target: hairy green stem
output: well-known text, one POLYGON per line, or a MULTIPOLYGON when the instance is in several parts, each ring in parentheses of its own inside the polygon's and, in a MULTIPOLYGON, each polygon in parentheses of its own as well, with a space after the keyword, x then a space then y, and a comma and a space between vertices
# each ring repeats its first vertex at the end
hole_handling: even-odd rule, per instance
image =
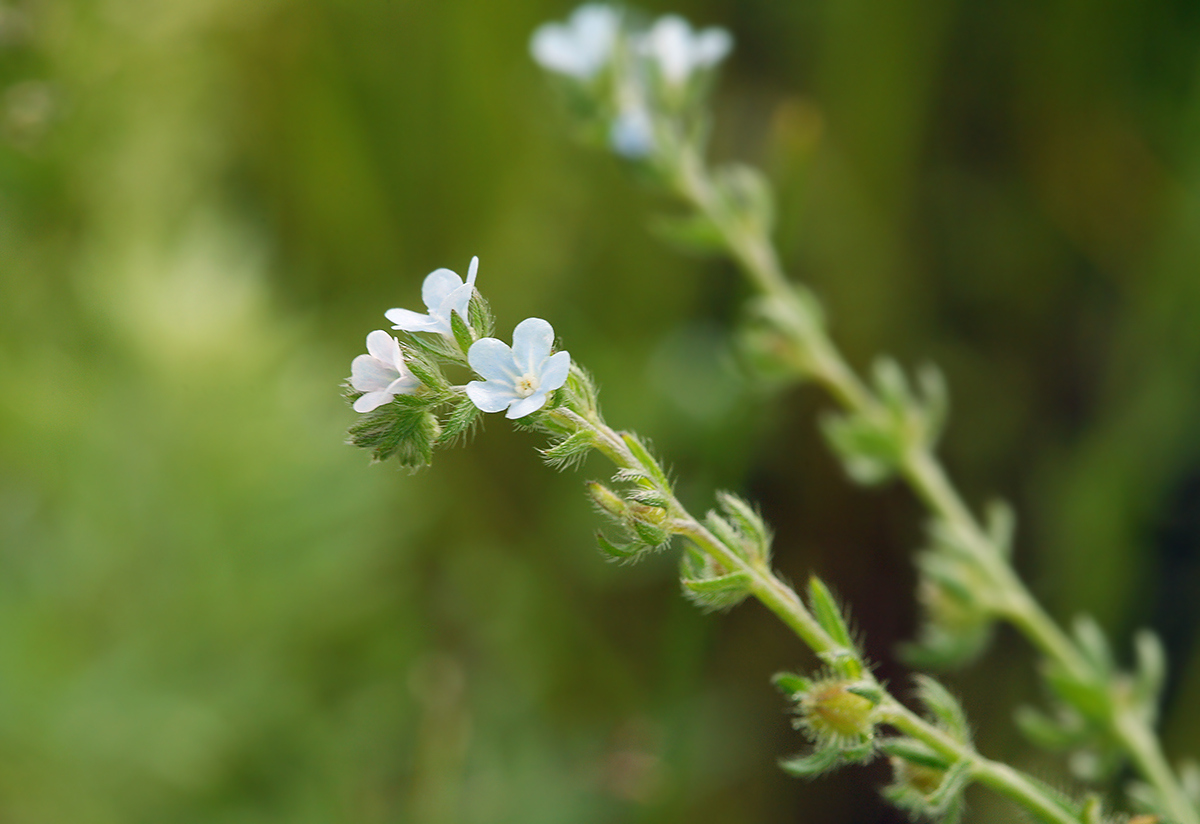
MULTIPOLYGON (((1023 806, 1039 820, 1048 824, 1082 824, 1081 818, 1058 802, 1051 793, 1026 776, 1006 765, 986 758, 969 745, 957 740, 904 706, 866 671, 862 677, 877 685, 884 696, 879 706, 880 721, 924 743, 953 762, 964 762, 970 765, 971 775, 978 781, 1023 806)), ((676 498, 673 489, 659 485, 655 488, 665 501, 673 532, 685 537, 727 571, 749 575, 751 593, 790 628, 817 654, 837 652, 842 648, 822 627, 806 607, 796 591, 777 576, 765 561, 757 563, 746 559, 734 552, 720 540, 676 498)), ((599 450, 620 469, 643 471, 649 470, 628 447, 622 435, 612 429, 596 414, 584 416, 564 406, 549 411, 556 422, 574 431, 585 431, 591 434, 599 450)))
MULTIPOLYGON (((700 155, 690 148, 683 150, 669 173, 677 191, 719 230, 732 257, 759 291, 772 300, 783 315, 781 326, 795 350, 791 363, 824 386, 848 412, 869 415, 877 413, 880 403, 847 363, 823 328, 801 309, 801 288, 792 284, 784 273, 773 244, 758 225, 741 219, 724 204, 700 155)), ((935 456, 923 448, 905 456, 900 472, 928 508, 953 530, 964 546, 969 548, 1000 594, 1000 614, 1023 634, 1044 656, 1074 678, 1085 680, 1091 671, 1087 660, 1067 634, 1049 616, 1018 577, 952 485, 935 456)), ((1122 711, 1116 695, 1110 690, 1106 725, 1126 751, 1139 774, 1156 789, 1177 824, 1200 824, 1200 812, 1191 804, 1167 761, 1156 733, 1143 716, 1122 711)), ((980 780, 999 789, 1013 786, 1003 769, 980 774, 980 780)))

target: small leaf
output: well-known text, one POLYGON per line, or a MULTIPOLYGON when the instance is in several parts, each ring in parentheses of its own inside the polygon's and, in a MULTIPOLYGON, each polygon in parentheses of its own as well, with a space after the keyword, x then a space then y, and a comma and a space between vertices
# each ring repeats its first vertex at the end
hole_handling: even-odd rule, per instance
POLYGON ((712 609, 726 609, 739 603, 751 594, 752 579, 749 573, 738 571, 719 576, 703 578, 683 578, 682 583, 689 598, 702 606, 712 609))
POLYGON ((936 752, 920 741, 906 737, 892 737, 881 739, 878 743, 879 749, 889 756, 895 757, 919 766, 937 770, 945 770, 949 768, 950 762, 946 757, 936 752))
POLYGON ((1137 663, 1133 688, 1134 699, 1142 704, 1146 710, 1151 724, 1157 714, 1157 705, 1166 677, 1166 655, 1162 644, 1157 635, 1149 630, 1141 630, 1135 636, 1135 650, 1137 663))
POLYGON ((371 450, 374 461, 379 462, 395 456, 404 467, 417 468, 432 462, 433 445, 440 433, 440 423, 427 409, 427 404, 409 396, 396 396, 393 401, 361 416, 359 420, 348 429, 349 442, 354 445, 371 450))
POLYGON ((1078 711, 1087 718, 1103 723, 1107 723, 1110 700, 1107 689, 1107 681, 1101 677, 1089 683, 1081 681, 1055 666, 1047 666, 1045 670, 1045 678, 1048 685, 1061 700, 1078 711))
POLYGON ((779 765, 782 770, 795 777, 806 778, 813 778, 838 766, 841 759, 839 751, 834 748, 824 748, 816 750, 807 756, 797 756, 779 761, 779 765))
POLYGON ((668 531, 660 527, 642 520, 634 518, 631 522, 631 527, 642 542, 654 547, 660 547, 670 542, 672 536, 668 531))
POLYGON ((948 808, 952 802, 958 799, 972 780, 970 764, 966 761, 959 761, 949 769, 938 788, 927 799, 928 804, 935 814, 941 814, 948 808))
POLYGON ((762 173, 752 167, 741 164, 729 164, 718 169, 715 175, 718 188, 723 197, 724 204, 729 213, 742 222, 754 225, 764 234, 769 234, 772 230, 775 218, 775 211, 773 193, 770 185, 762 173))
POLYGON ((450 323, 452 333, 459 347, 464 354, 468 352, 475 340, 474 336, 467 322, 456 310, 451 310, 450 323))
POLYGON ((423 351, 406 344, 403 348, 403 354, 406 367, 423 385, 439 393, 449 390, 449 384, 435 362, 423 351))
POLYGON ((628 448, 638 462, 652 480, 663 489, 670 489, 671 485, 669 480, 658 462, 636 436, 630 433, 622 433, 622 438, 628 448))
POLYGON ((718 492, 717 498, 720 505, 741 534, 745 546, 753 560, 765 563, 769 562, 772 537, 769 529, 757 511, 743 499, 729 492, 718 492))
POLYGON ((669 509, 671 505, 671 501, 659 491, 655 489, 641 489, 629 493, 629 497, 633 500, 645 505, 662 509, 669 509))
POLYGON ((928 675, 918 674, 913 677, 917 684, 918 693, 922 702, 939 721, 939 726, 960 742, 965 743, 969 741, 970 733, 965 713, 959 701, 940 683, 928 675))
POLYGON ((789 672, 775 673, 771 680, 774 686, 793 699, 812 688, 813 682, 808 678, 789 672))
POLYGON ((473 293, 468 306, 468 321, 476 339, 492 336, 494 329, 494 317, 489 304, 476 289, 473 293))
POLYGON ((441 433, 438 438, 436 445, 441 446, 454 443, 459 437, 468 435, 478 420, 479 410, 469 399, 465 398, 454 406, 444 420, 441 433))
POLYGON ((1011 558, 1016 524, 1015 514, 1011 506, 1005 502, 997 500, 990 503, 985 512, 987 532, 992 544, 1004 558, 1011 558))
POLYGON ((555 468, 562 469, 582 461, 594 446, 594 440, 592 434, 585 430, 580 430, 545 449, 539 450, 540 454, 547 464, 555 468))
POLYGON ((1019 729, 1031 742, 1044 749, 1061 751, 1075 747, 1088 738, 1090 732, 1080 716, 1074 714, 1068 715, 1056 720, 1029 706, 1020 706, 1014 714, 1014 719, 1019 729))
POLYGON ((815 576, 811 576, 808 585, 809 605, 817 621, 836 643, 849 650, 855 649, 849 628, 833 595, 822 581, 815 576))
POLYGON ((1097 622, 1090 615, 1078 615, 1073 623, 1073 631, 1081 650, 1091 663, 1099 677, 1106 677, 1112 674, 1114 665, 1110 646, 1104 633, 1097 622))
POLYGON ((660 216, 652 221, 650 228, 659 238, 687 252, 705 255, 723 252, 727 247, 726 239, 718 227, 702 214, 682 216, 660 216))
POLYGON ((634 543, 624 544, 617 544, 610 541, 602 532, 596 531, 596 537, 598 546, 602 553, 615 560, 624 561, 636 560, 642 554, 651 549, 643 544, 634 543))

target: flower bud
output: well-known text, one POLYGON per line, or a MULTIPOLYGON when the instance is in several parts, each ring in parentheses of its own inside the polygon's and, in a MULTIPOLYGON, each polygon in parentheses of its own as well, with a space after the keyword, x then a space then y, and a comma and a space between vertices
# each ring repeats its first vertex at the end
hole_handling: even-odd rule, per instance
POLYGON ((593 481, 586 484, 587 491, 597 506, 617 519, 624 519, 628 511, 628 505, 625 500, 610 489, 602 484, 593 481))
POLYGON ((855 690, 861 683, 844 679, 828 678, 817 682, 800 697, 798 726, 806 730, 815 741, 841 747, 859 746, 873 738, 875 704, 855 690))

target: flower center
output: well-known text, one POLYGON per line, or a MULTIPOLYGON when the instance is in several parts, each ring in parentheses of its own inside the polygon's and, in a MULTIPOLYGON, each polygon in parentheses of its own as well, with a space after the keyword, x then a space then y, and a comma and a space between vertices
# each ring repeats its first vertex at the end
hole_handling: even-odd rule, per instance
POLYGON ((524 398, 531 397, 537 390, 539 385, 539 381, 537 377, 532 375, 525 375, 516 381, 514 387, 517 394, 524 398))

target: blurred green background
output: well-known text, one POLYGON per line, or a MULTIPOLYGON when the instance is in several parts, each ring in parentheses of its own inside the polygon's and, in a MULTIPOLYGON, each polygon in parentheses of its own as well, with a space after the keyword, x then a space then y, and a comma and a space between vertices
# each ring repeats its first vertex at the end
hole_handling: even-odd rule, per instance
MULTIPOLYGON (((898 822, 869 788, 887 780, 881 763, 808 784, 785 778, 773 762, 804 747, 767 676, 814 662, 768 613, 751 604, 719 617, 701 615, 681 599, 669 556, 632 568, 607 565, 591 545, 597 521, 579 486, 604 466, 558 475, 540 466, 532 437, 493 417, 474 440, 413 477, 341 443, 353 416, 337 389, 388 307, 415 307, 425 273, 481 256, 480 283, 506 331, 527 315, 549 318, 574 357, 597 374, 608 420, 651 437, 699 510, 721 486, 754 496, 778 531, 778 566, 795 581, 817 570, 849 601, 879 671, 903 692, 906 674, 893 649, 913 632, 911 553, 921 539, 921 512, 903 488, 864 493, 849 486, 814 431, 825 400, 809 387, 765 388, 745 378, 729 352, 743 286, 728 263, 680 256, 646 231, 647 217, 673 208, 610 159, 581 149, 525 49, 530 31, 572 6, 534 0, 9 0, 0 6, 0 821, 16 824, 138 822, 547 822, 898 822)), ((780 244, 789 269, 827 298, 837 337, 859 367, 880 351, 944 366, 956 406, 944 453, 971 500, 1009 497, 1022 513, 1019 564, 1057 617, 1090 609, 1122 643, 1141 624, 1163 632, 1174 660, 1165 731, 1175 755, 1200 752, 1200 86, 1200 6, 1190 0, 1070 0, 1004 4, 951 0, 684 0, 645 6, 728 27, 738 43, 717 90, 714 155, 760 163, 780 187, 780 244)), ((1033 658, 1021 640, 1003 631, 985 660, 948 680, 964 697, 983 751, 1066 785, 1060 758, 1032 751, 1011 728, 1012 706, 1039 698, 1033 658)), ((972 793, 972 822, 1014 821, 1013 808, 972 793)))

